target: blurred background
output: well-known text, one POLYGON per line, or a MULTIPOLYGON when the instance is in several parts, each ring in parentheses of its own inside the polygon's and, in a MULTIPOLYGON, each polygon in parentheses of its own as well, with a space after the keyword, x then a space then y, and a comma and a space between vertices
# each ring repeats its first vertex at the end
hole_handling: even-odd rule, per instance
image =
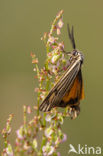
MULTIPOLYGON (((81 112, 79 116, 76 120, 71 120, 67 117, 62 127, 64 132, 68 135, 68 139, 65 143, 61 144, 59 151, 60 151, 62 156, 68 156, 69 144, 73 144, 76 149, 78 144, 96 147, 97 146, 102 147, 103 141, 103 87, 103 63, 103 46, 103 1, 86 0, 86 1, 81 0, 75 1, 66 1, 54 0, 50 1, 46 0, 42 1, 38 0, 15 0, 17 1, 11 0, 8 1, 4 0, 0 0, 0 130, 4 127, 7 119, 10 113, 14 113, 14 118, 12 124, 12 134, 10 137, 11 141, 14 142, 15 132, 19 127, 22 123, 22 108, 24 104, 34 106, 36 99, 35 101, 34 87, 38 86, 34 78, 33 66, 31 62, 32 60, 30 55, 31 51, 35 52, 40 62, 40 66, 42 66, 45 59, 45 47, 40 39, 43 35, 43 33, 49 31, 52 22, 58 12, 62 9, 64 10, 64 26, 62 29, 62 37, 64 41, 66 50, 72 50, 71 44, 68 39, 67 30, 67 23, 74 26, 75 37, 77 48, 82 51, 85 57, 83 68, 83 73, 85 93, 85 100, 81 102, 81 112)), ((0 148, 2 150, 2 141, 1 139, 0 148)))

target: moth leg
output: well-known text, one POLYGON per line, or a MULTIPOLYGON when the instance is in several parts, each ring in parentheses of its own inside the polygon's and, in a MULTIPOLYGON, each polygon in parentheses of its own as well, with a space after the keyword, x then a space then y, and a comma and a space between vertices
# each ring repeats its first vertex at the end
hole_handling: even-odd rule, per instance
POLYGON ((62 52, 67 55, 71 56, 72 55, 71 52, 68 52, 64 50, 62 52))
POLYGON ((70 106, 70 108, 68 112, 71 118, 71 119, 75 119, 80 113, 80 106, 78 105, 76 106, 70 106))

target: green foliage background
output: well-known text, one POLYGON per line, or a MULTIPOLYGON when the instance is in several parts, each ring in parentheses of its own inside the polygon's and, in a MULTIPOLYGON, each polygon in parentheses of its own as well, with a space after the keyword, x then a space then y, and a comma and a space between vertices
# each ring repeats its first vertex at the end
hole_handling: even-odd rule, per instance
MULTIPOLYGON (((38 84, 34 79, 33 65, 31 63, 30 51, 35 52, 40 61, 40 66, 42 66, 45 59, 45 49, 43 43, 40 39, 45 31, 49 31, 52 22, 58 12, 62 9, 64 10, 64 26, 62 30, 62 36, 61 36, 65 43, 65 50, 72 50, 71 44, 68 39, 67 30, 67 23, 74 26, 76 44, 78 49, 82 51, 85 57, 83 69, 84 84, 85 90, 85 100, 81 102, 81 112, 78 118, 75 120, 66 119, 63 128, 64 132, 68 134, 68 141, 61 145, 60 150, 62 155, 68 155, 69 145, 71 142, 76 148, 78 144, 92 146, 102 146, 103 140, 103 85, 103 66, 102 62, 103 56, 103 52, 102 48, 103 42, 103 1, 91 0, 77 0, 79 1, 73 0, 64 1, 60 0, 54 0, 50 1, 46 0, 42 1, 38 0, 10 0, 8 1, 4 0, 0 0, 0 131, 4 126, 7 118, 10 113, 14 113, 14 117, 12 126, 13 128, 12 134, 10 137, 11 141, 14 142, 15 130, 19 127, 22 122, 22 107, 24 104, 33 106, 36 102, 36 98, 34 95, 34 87, 38 84)), ((2 147, 2 141, 1 139, 0 150, 2 147)))

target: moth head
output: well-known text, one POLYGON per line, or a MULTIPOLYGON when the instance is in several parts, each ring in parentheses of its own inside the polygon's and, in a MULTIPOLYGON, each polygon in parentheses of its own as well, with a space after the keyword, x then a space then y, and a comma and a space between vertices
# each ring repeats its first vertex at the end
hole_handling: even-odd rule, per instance
POLYGON ((73 50, 71 53, 73 57, 74 55, 74 57, 78 56, 79 52, 77 50, 73 50))
POLYGON ((79 57, 81 61, 82 64, 84 60, 84 54, 83 56, 82 52, 76 50, 76 49, 71 52, 72 56, 72 57, 77 58, 79 57))

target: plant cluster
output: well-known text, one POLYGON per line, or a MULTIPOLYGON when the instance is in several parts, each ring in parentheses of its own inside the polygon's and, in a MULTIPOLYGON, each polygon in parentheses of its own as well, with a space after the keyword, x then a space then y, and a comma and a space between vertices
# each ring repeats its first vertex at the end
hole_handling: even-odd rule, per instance
POLYGON ((56 82, 62 73, 66 68, 67 60, 67 59, 64 52, 63 54, 64 49, 64 45, 63 41, 60 41, 61 28, 63 27, 63 10, 61 10, 57 15, 53 22, 49 33, 44 33, 43 37, 40 39, 44 42, 46 49, 46 60, 43 68, 39 70, 39 62, 35 54, 31 53, 32 61, 34 65, 34 70, 36 74, 35 78, 38 80, 38 87, 34 89, 37 94, 37 104, 32 110, 30 106, 24 106, 23 109, 23 123, 20 127, 16 132, 16 136, 15 145, 13 148, 9 141, 8 136, 10 135, 11 131, 11 123, 13 115, 10 115, 8 121, 7 119, 6 127, 2 130, 2 134, 4 139, 4 148, 2 154, 2 156, 14 156, 12 155, 19 156, 23 155, 38 156, 50 156, 48 155, 56 156, 60 156, 60 153, 58 152, 58 148, 60 144, 67 140, 67 136, 66 134, 62 132, 62 130, 61 126, 63 125, 65 117, 69 116, 68 109, 69 108, 65 108, 62 112, 57 109, 58 108, 54 108, 49 112, 45 113, 41 113, 39 110, 39 106, 42 101, 48 93, 51 87, 53 87, 54 83, 52 82, 56 82), (35 114, 34 115, 33 119, 28 121, 27 117, 31 114, 35 114))

